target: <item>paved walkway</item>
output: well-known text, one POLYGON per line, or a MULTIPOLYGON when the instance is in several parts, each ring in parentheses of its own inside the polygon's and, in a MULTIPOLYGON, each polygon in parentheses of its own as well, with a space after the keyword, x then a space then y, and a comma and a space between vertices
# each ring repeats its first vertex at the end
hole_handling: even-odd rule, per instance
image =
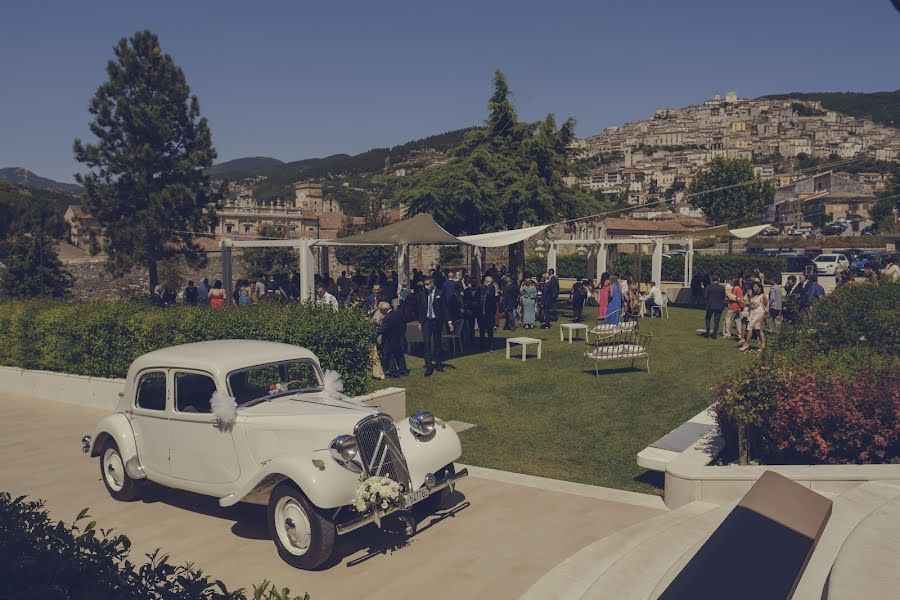
POLYGON ((0 489, 45 499, 53 517, 68 521, 86 506, 100 527, 114 527, 133 541, 133 560, 159 547, 177 563, 191 561, 232 588, 243 587, 268 579, 297 593, 309 592, 315 600, 350 598, 516 598, 544 574, 576 551, 601 537, 664 512, 662 502, 653 497, 481 469, 459 483, 455 507, 441 511, 449 517, 425 516, 419 531, 404 547, 384 549, 385 538, 372 526, 340 538, 337 561, 319 572, 295 571, 279 559, 266 530, 264 507, 243 504, 227 509, 219 508, 216 499, 154 487, 143 501, 120 504, 109 497, 99 477, 98 461, 80 453, 80 438, 92 429, 104 412, 80 406, 0 395, 0 489))

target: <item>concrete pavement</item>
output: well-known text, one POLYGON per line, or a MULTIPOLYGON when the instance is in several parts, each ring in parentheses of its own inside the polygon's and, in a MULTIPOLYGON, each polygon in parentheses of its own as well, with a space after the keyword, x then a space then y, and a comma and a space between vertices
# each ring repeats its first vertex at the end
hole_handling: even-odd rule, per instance
POLYGON ((232 588, 249 587, 267 578, 279 587, 288 586, 295 593, 309 592, 314 600, 352 598, 515 598, 566 557, 599 538, 662 513, 662 503, 653 497, 473 468, 473 475, 461 481, 452 506, 435 515, 422 515, 417 535, 392 547, 391 540, 372 526, 340 538, 335 562, 314 573, 293 569, 281 561, 267 533, 264 507, 243 504, 227 509, 219 508, 216 499, 152 486, 145 498, 133 503, 119 503, 109 497, 100 479, 98 461, 80 453, 80 438, 92 429, 105 412, 85 407, 12 396, 0 396, 0 489, 45 500, 54 518, 70 521, 85 506, 101 528, 114 527, 131 538, 133 561, 159 547, 177 564, 189 561, 232 588))

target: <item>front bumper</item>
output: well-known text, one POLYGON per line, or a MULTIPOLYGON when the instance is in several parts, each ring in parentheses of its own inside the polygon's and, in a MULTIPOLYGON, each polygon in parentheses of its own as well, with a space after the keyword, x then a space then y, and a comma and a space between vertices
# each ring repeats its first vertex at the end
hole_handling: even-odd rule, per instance
MULTIPOLYGON (((336 534, 343 535, 361 528, 373 522, 379 525, 382 518, 400 510, 404 510, 404 508, 394 508, 385 510, 378 509, 361 515, 349 521, 342 523, 336 525, 336 534)), ((448 473, 446 477, 429 489, 429 496, 448 487, 453 490, 457 481, 462 478, 468 475, 468 470, 464 468, 453 474, 448 473)))

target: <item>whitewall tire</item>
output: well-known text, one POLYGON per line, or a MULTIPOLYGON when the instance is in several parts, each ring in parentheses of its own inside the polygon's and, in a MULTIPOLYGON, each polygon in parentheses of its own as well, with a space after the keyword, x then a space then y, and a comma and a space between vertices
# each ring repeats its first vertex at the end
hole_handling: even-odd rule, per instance
POLYGON ((108 440, 104 446, 100 456, 101 477, 108 492, 115 499, 121 501, 133 501, 139 496, 136 482, 127 474, 124 461, 114 440, 108 440))
POLYGON ((290 482, 283 482, 275 488, 269 500, 267 514, 269 532, 282 559, 289 564, 297 568, 309 570, 317 568, 331 557, 335 543, 336 531, 334 523, 324 517, 318 509, 308 501, 303 493, 290 482))

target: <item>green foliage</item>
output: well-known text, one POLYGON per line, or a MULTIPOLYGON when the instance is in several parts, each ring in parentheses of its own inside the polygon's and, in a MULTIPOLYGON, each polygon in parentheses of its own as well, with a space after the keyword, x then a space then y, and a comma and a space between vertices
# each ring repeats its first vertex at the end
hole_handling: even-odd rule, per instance
POLYGON ((738 225, 759 218, 767 206, 771 205, 774 195, 774 187, 771 181, 764 181, 754 175, 751 161, 746 159, 728 159, 716 158, 692 180, 687 192, 691 197, 691 203, 702 210, 710 222, 717 225, 721 224, 738 225))
MULTIPOLYGON (((288 278, 295 272, 299 270, 299 260, 293 248, 261 247, 263 248, 247 248, 243 250, 242 255, 246 270, 245 275, 252 279, 273 277, 277 279, 288 278)), ((263 223, 259 229, 259 236, 263 239, 284 239, 285 235, 283 230, 270 223, 263 223)))
POLYGON ((890 178, 884 191, 878 194, 878 199, 872 206, 870 210, 870 217, 878 226, 879 230, 887 230, 891 228, 893 224, 893 211, 900 211, 900 164, 894 163, 891 167, 890 178))
POLYGON ((465 258, 463 250, 460 246, 441 246, 439 250, 439 264, 441 267, 460 266, 465 266, 465 258))
POLYGON ((792 110, 802 117, 822 116, 826 116, 826 111, 820 110, 813 107, 802 102, 792 102, 791 105, 792 110))
MULTIPOLYGON (((147 563, 137 564, 130 561, 131 541, 126 535, 114 533, 112 529, 99 528, 84 508, 70 524, 51 521, 43 501, 32 501, 23 496, 13 499, 9 493, 0 491, 0 598, 116 598, 134 600, 161 600, 165 599, 208 600, 301 600, 286 588, 279 590, 267 581, 255 586, 251 596, 241 589, 230 592, 222 581, 212 579, 190 563, 180 566, 169 564, 167 555, 157 550, 149 555, 147 563)), ((302 600, 309 600, 310 596, 304 593, 302 600)))
POLYGON ((49 236, 37 233, 33 235, 21 234, 0 243, 0 254, 6 267, 0 273, 0 297, 23 298, 32 298, 42 296, 62 297, 67 294, 72 284, 72 279, 60 261, 52 240, 49 236))
MULTIPOLYGON (((369 271, 376 269, 381 269, 389 271, 396 267, 395 247, 378 245, 379 246, 336 246, 335 251, 335 256, 342 264, 358 269, 369 271)), ((346 218, 337 237, 342 238, 383 226, 386 222, 383 215, 372 211, 367 219, 367 225, 360 227, 353 227, 351 219, 346 218)))
POLYGON ((807 93, 793 92, 785 94, 764 96, 763 98, 780 99, 793 99, 815 101, 821 102, 824 108, 856 117, 867 118, 883 125, 896 126, 900 125, 900 90, 889 92, 860 93, 856 92, 825 92, 807 93))
MULTIPOLYGON (((569 144, 574 140, 575 119, 569 118, 558 127, 554 115, 548 114, 541 122, 529 123, 518 121, 508 84, 502 72, 497 70, 493 78, 494 91, 488 102, 488 114, 484 127, 468 131, 463 142, 450 153, 454 157, 447 163, 427 169, 403 180, 398 187, 393 201, 409 205, 408 216, 426 212, 452 234, 475 234, 542 223, 588 214, 595 205, 593 197, 584 191, 566 186, 562 181, 568 173, 569 144)), ((524 259, 521 245, 511 245, 509 249, 510 269, 515 271, 524 266, 517 261, 524 259)))
POLYGON ((191 342, 225 339, 252 339, 282 342, 305 347, 317 354, 323 367, 341 372, 348 394, 364 393, 369 382, 371 349, 374 338, 373 323, 360 313, 348 309, 339 311, 309 303, 262 303, 248 307, 215 310, 181 305, 159 310, 144 302, 124 303, 100 302, 75 303, 45 300, 41 301, 0 301, 0 364, 101 377, 124 377, 131 362, 140 355, 164 347, 191 342))
POLYGON ((106 240, 104 248, 109 258, 108 266, 115 273, 123 273, 138 264, 148 269, 151 288, 158 284, 156 262, 180 254, 192 265, 201 265, 205 257, 194 242, 197 233, 207 232, 214 223, 219 194, 212 191, 206 170, 216 156, 206 118, 201 118, 198 99, 191 95, 184 74, 169 55, 161 51, 157 36, 149 31, 139 31, 129 39, 122 38, 114 49, 115 59, 107 64, 108 80, 99 87, 88 107, 93 119, 89 129, 98 142, 85 144, 78 138, 74 143, 75 158, 90 170, 75 177, 85 188, 85 207, 99 223, 106 240))

